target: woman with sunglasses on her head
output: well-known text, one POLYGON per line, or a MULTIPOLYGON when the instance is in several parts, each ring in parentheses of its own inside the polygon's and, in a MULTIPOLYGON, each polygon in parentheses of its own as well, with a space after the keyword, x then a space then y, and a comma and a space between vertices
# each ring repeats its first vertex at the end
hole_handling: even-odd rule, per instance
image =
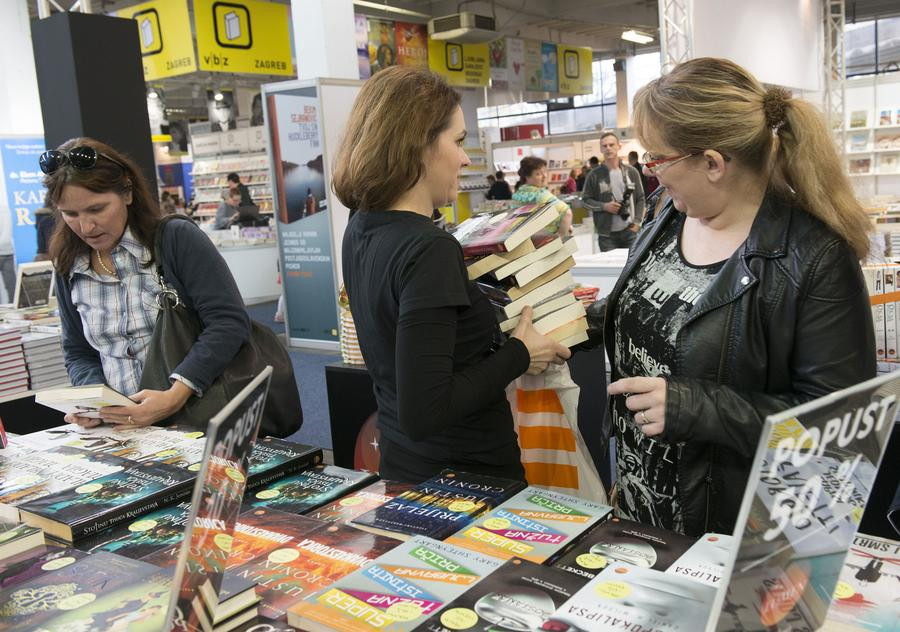
MULTIPOLYGON (((171 387, 166 391, 140 390, 139 385, 157 315, 156 297, 160 289, 152 261, 154 242, 162 214, 136 164, 110 146, 86 137, 66 141, 59 149, 41 154, 40 163, 50 204, 59 217, 50 245, 50 258, 55 262, 57 290, 62 327, 65 364, 73 386, 105 383, 136 401, 134 406, 102 408, 102 421, 121 424, 148 425, 163 421, 181 409, 190 396, 201 396, 231 361, 249 336, 250 323, 238 289, 223 259, 207 236, 190 221, 172 221, 163 226, 162 242, 164 279, 176 290, 181 300, 198 313, 204 329, 184 360, 170 377, 171 387)), ((99 424, 100 420, 68 414, 66 421, 88 427, 99 424)))
POLYGON ((343 275, 362 353, 373 381, 378 410, 381 477, 417 484, 447 468, 525 480, 505 386, 527 370, 540 371, 569 357, 570 351, 533 330, 529 307, 509 340, 497 349, 493 342, 499 331, 492 306, 468 279, 459 242, 431 222, 432 211, 456 199, 460 170, 470 162, 462 147, 467 132, 457 93, 434 73, 397 65, 379 72, 364 83, 354 105, 335 161, 334 190, 343 203, 354 211, 343 238, 343 275))
POLYGON ((627 265, 606 303, 603 336, 612 367, 610 416, 617 443, 617 509, 620 516, 697 536, 707 531, 732 532, 765 417, 874 376, 876 369, 871 312, 859 262, 868 253, 868 218, 855 199, 828 130, 813 106, 778 88, 765 89, 748 71, 725 59, 698 58, 682 64, 637 92, 633 110, 634 129, 648 153, 643 160, 646 174, 656 176, 671 198, 652 221, 646 222, 630 251, 627 265))

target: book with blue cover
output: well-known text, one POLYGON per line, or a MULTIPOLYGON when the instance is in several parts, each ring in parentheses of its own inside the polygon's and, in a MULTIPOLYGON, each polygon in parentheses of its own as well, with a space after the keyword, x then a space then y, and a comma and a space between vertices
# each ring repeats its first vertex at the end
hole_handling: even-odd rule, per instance
POLYGON ((500 504, 525 487, 525 482, 462 472, 445 470, 439 474, 407 491, 379 507, 353 519, 351 525, 373 532, 404 540, 415 535, 424 535, 438 540, 442 540, 467 525, 481 513, 500 504))
POLYGON ((302 514, 327 504, 344 495, 376 480, 377 476, 368 472, 354 470, 332 465, 318 465, 299 473, 282 479, 257 491, 250 493, 247 502, 247 506, 267 508, 289 513, 302 514))

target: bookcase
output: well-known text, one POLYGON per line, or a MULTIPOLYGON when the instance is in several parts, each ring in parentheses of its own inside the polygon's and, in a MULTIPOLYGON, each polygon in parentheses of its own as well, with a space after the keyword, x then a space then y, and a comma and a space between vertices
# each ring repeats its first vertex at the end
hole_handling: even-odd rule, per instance
POLYGON ((882 75, 850 78, 846 83, 845 119, 844 123, 846 168, 858 196, 865 201, 873 197, 888 196, 900 199, 900 73, 890 73, 882 75))

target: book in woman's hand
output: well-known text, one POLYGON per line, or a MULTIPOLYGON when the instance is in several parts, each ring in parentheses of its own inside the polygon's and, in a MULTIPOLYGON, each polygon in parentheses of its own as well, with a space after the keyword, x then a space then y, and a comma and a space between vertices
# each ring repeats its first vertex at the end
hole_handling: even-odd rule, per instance
POLYGON ((97 384, 54 389, 43 390, 36 393, 35 398, 36 403, 67 413, 71 413, 82 417, 99 418, 101 408, 109 406, 130 406, 137 403, 107 385, 97 384))

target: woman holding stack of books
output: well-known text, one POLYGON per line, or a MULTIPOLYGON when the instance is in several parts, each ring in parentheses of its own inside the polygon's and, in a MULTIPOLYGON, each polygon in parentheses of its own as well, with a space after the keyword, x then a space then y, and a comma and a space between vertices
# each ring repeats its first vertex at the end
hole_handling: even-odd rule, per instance
POLYGON ((344 279, 364 360, 373 380, 378 409, 380 476, 393 480, 418 483, 448 468, 524 481, 524 474, 505 387, 528 370, 538 372, 569 357, 570 351, 533 330, 529 307, 508 341, 498 346, 495 341, 499 332, 496 316, 487 298, 468 280, 460 243, 431 222, 432 211, 456 199, 460 172, 470 162, 462 147, 467 133, 458 94, 438 76, 427 71, 398 66, 380 71, 364 84, 353 107, 336 160, 333 187, 344 205, 355 210, 343 238, 344 279))
POLYGON ((49 252, 55 266, 65 363, 72 385, 106 384, 135 401, 135 405, 101 408, 102 420, 67 414, 66 421, 89 427, 105 422, 143 426, 166 420, 182 408, 190 397, 200 396, 228 366, 250 334, 250 322, 231 272, 211 241, 192 221, 172 221, 163 226, 162 241, 164 278, 186 305, 196 310, 204 329, 185 358, 170 377, 171 387, 166 390, 140 390, 140 381, 157 317, 157 296, 161 290, 151 261, 162 214, 139 169, 131 160, 108 145, 89 138, 77 138, 41 155, 40 162, 49 202, 62 221, 57 221, 49 252))
POLYGON ((869 221, 854 196, 828 130, 813 106, 778 88, 765 88, 747 71, 726 59, 700 58, 684 63, 638 91, 634 99, 634 128, 647 153, 643 160, 645 173, 657 177, 671 199, 652 221, 645 224, 631 249, 628 262, 606 304, 604 338, 612 369, 610 409, 617 450, 618 513, 623 517, 696 536, 706 532, 732 532, 765 417, 873 377, 876 371, 873 327, 867 292, 858 261, 867 255, 869 221))

